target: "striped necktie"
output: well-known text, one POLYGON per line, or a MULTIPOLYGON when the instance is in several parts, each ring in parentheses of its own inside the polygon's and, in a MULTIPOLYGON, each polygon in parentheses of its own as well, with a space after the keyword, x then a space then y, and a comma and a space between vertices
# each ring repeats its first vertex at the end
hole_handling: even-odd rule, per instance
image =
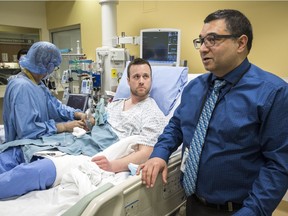
POLYGON ((183 178, 183 187, 187 196, 189 196, 195 193, 199 162, 202 149, 204 143, 207 130, 209 123, 211 117, 219 95, 220 89, 226 84, 226 80, 215 80, 212 92, 206 101, 203 108, 195 130, 190 146, 188 156, 185 163, 185 170, 183 178))

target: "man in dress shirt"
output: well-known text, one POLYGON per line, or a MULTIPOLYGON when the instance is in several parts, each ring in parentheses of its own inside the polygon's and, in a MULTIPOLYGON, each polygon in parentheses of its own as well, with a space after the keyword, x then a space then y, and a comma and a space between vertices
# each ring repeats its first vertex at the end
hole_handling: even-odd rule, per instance
POLYGON ((253 35, 251 24, 247 17, 237 10, 219 10, 206 17, 202 30, 198 38, 193 41, 195 48, 199 49, 201 58, 205 69, 210 72, 198 77, 189 83, 183 92, 181 102, 163 133, 159 138, 149 159, 146 163, 140 165, 137 172, 139 173, 142 168, 142 182, 149 188, 153 187, 159 172, 162 172, 162 179, 165 184, 167 180, 167 163, 170 155, 183 143, 183 151, 189 147, 206 97, 210 95, 212 84, 215 79, 224 79, 227 83, 222 89, 208 126, 199 163, 195 194, 187 197, 186 215, 204 216, 209 215, 260 216, 271 215, 287 191, 288 177, 288 85, 280 78, 250 63, 247 57, 252 46, 253 35))

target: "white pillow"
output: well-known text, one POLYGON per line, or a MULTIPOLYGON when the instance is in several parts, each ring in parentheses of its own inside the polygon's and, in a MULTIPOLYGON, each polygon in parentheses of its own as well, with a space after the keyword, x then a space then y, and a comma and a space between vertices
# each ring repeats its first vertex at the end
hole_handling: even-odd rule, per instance
MULTIPOLYGON (((173 107, 176 101, 183 89, 187 81, 188 73, 188 67, 159 66, 152 66, 152 85, 150 95, 156 102, 164 114, 164 115, 168 115, 170 111, 173 107)), ((130 90, 129 86, 127 82, 127 66, 121 79, 115 95, 113 100, 128 98, 130 95, 130 90)))

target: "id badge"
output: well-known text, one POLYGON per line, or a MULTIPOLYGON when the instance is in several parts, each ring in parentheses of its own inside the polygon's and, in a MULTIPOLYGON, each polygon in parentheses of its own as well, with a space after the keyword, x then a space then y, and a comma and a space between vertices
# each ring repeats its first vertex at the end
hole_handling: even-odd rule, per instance
POLYGON ((189 149, 186 147, 184 152, 183 155, 180 169, 184 174, 185 172, 185 166, 187 158, 189 153, 189 149))

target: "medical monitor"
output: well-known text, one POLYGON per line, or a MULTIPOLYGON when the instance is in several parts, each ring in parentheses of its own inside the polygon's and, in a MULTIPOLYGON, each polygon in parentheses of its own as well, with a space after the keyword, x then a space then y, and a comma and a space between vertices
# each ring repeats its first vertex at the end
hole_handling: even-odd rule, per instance
POLYGON ((89 96, 85 94, 69 94, 68 98, 67 103, 66 105, 76 109, 79 109, 83 111, 84 113, 87 110, 88 106, 88 104, 89 96))
POLYGON ((180 30, 176 29, 162 28, 156 29, 144 29, 140 31, 140 57, 148 61, 152 65, 175 66, 180 66, 180 30))

